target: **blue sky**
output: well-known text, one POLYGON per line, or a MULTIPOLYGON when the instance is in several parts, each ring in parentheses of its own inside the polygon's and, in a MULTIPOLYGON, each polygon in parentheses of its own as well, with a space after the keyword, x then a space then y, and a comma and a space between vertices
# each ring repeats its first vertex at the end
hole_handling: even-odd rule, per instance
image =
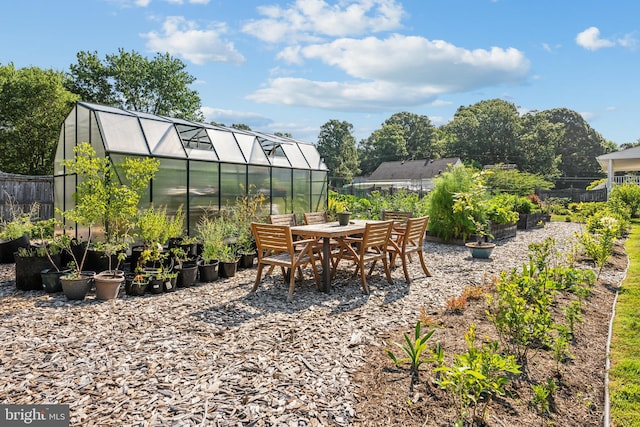
POLYGON ((67 71, 79 51, 97 51, 101 59, 121 48, 152 58, 156 52, 167 52, 187 63, 187 71, 197 79, 193 87, 199 92, 207 121, 248 124, 252 129, 267 132, 288 132, 297 138, 315 143, 321 126, 331 119, 351 122, 357 141, 367 137, 394 113, 405 111, 428 116, 437 127, 451 120, 457 108, 496 97, 516 104, 522 112, 563 107, 577 111, 605 138, 618 144, 640 140, 640 20, 640 2, 629 0, 534 1, 512 0, 282 0, 19 0, 3 3, 0 15, 0 64, 14 63, 17 68, 32 66, 67 71))

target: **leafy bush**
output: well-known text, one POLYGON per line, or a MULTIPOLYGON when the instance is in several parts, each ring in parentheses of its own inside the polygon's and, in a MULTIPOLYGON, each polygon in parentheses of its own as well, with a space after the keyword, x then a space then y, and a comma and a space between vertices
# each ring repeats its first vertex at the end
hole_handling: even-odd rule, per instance
POLYGON ((640 207, 640 185, 633 183, 626 183, 619 185, 615 185, 610 192, 609 199, 612 202, 619 201, 629 207, 631 215, 635 217, 638 216, 640 207))
POLYGON ((466 353, 455 355, 451 365, 444 364, 433 370, 442 374, 440 378, 435 381, 441 388, 452 394, 457 405, 459 421, 455 425, 474 425, 477 418, 484 419, 487 405, 491 398, 505 393, 504 386, 508 384, 509 380, 506 373, 520 374, 520 367, 515 361, 513 356, 502 356, 499 351, 498 343, 494 341, 476 346, 475 327, 473 323, 465 337, 468 348, 466 353), (467 413, 470 408, 471 414, 467 413))
POLYGON ((542 189, 547 190, 555 187, 552 182, 545 179, 540 175, 523 172, 513 169, 494 169, 492 174, 487 176, 487 180, 486 185, 492 192, 497 193, 507 192, 519 196, 525 196, 534 193, 536 189, 542 189))
POLYGON ((434 188, 427 197, 430 220, 428 226, 429 231, 434 235, 445 240, 460 237, 465 237, 475 232, 475 226, 468 216, 473 213, 466 209, 453 210, 457 201, 455 195, 470 191, 475 181, 473 170, 464 166, 450 166, 442 175, 434 180, 434 188))

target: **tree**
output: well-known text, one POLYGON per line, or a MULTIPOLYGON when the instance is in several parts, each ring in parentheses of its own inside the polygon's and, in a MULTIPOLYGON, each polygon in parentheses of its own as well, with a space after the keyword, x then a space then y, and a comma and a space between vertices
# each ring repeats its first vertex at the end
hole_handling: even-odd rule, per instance
POLYGON ((606 140, 587 123, 579 113, 565 108, 558 108, 541 112, 550 123, 556 123, 562 125, 563 133, 557 144, 555 149, 560 158, 559 168, 563 176, 572 177, 593 177, 601 174, 600 165, 596 162, 596 157, 614 150, 615 146, 606 140))
POLYGON ((0 152, 0 170, 9 173, 43 175, 52 174, 56 148, 60 130, 60 125, 78 97, 63 87, 63 73, 52 69, 46 70, 35 67, 24 68, 16 70, 13 64, 0 67, 0 152))
POLYGON ((536 174, 540 174, 548 178, 557 177, 560 173, 558 166, 560 162, 560 156, 556 154, 556 149, 563 134, 562 124, 553 123, 548 120, 546 115, 535 112, 530 112, 521 117, 522 124, 518 147, 520 153, 518 162, 518 166, 521 171, 536 174))
POLYGON ((402 160, 408 157, 407 143, 404 136, 404 128, 399 124, 396 123, 392 124, 384 124, 382 128, 375 131, 367 139, 362 142, 360 150, 361 157, 360 166, 362 173, 366 175, 372 172, 382 163, 387 161, 402 160))
POLYGON ((251 129, 248 125, 240 123, 241 124, 232 124, 231 127, 235 129, 237 129, 251 131, 251 129))
POLYGON ((345 121, 340 121, 333 119, 322 125, 318 138, 317 149, 330 171, 329 175, 333 180, 332 184, 338 186, 352 181, 353 177, 359 172, 358 167, 358 157, 355 143, 355 139, 352 133, 353 126, 349 123, 345 121))
POLYGON ((465 162, 476 161, 483 165, 501 163, 518 163, 519 158, 518 145, 521 125, 517 108, 514 104, 498 99, 493 99, 479 102, 468 107, 460 107, 456 112, 452 121, 446 125, 447 132, 453 136, 453 140, 447 148, 448 155, 460 157, 465 162))
POLYGON ((157 54, 151 61, 134 51, 127 52, 120 48, 117 55, 106 55, 105 60, 101 62, 96 52, 79 52, 77 56, 78 64, 72 64, 65 80, 65 87, 72 92, 77 94, 85 101, 109 105, 132 110, 202 122, 204 118, 200 111, 201 101, 197 91, 188 88, 196 79, 185 71, 186 65, 181 61, 166 54, 157 54))
POLYGON ((439 152, 434 144, 435 136, 435 128, 428 117, 406 112, 401 112, 393 115, 383 123, 386 125, 391 125, 395 124, 401 126, 405 143, 409 158, 414 159, 431 159, 439 157, 439 152))

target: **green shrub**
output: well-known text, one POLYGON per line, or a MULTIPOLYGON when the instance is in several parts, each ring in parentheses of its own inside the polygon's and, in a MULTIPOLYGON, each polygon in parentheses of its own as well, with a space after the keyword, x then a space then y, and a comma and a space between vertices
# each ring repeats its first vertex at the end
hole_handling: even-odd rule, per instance
POLYGON ((502 356, 495 341, 484 343, 479 347, 476 345, 475 324, 472 324, 465 338, 468 348, 466 353, 455 355, 451 365, 442 364, 433 371, 442 375, 434 381, 442 388, 453 395, 458 411, 458 420, 456 425, 475 425, 478 418, 484 419, 486 414, 486 408, 492 397, 505 394, 504 387, 509 382, 508 373, 520 374, 520 367, 515 361, 513 356, 502 356))
POLYGON ((454 205, 456 202, 456 194, 470 191, 475 182, 473 170, 464 166, 450 166, 442 175, 434 180, 434 189, 428 194, 428 211, 430 218, 428 229, 434 235, 445 240, 470 235, 475 231, 475 225, 469 218, 470 211, 463 209, 454 212, 454 205))
POLYGON ((633 183, 626 183, 619 185, 615 185, 610 192, 609 199, 610 202, 620 201, 625 205, 629 207, 631 216, 636 217, 638 216, 640 207, 640 185, 633 183))

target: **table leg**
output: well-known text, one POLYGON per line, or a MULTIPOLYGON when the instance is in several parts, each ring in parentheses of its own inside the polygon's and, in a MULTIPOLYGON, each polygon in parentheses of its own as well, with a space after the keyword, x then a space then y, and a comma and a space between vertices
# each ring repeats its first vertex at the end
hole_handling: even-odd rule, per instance
POLYGON ((329 292, 330 290, 331 261, 330 238, 324 236, 323 241, 323 257, 322 286, 320 290, 324 292, 329 292))

